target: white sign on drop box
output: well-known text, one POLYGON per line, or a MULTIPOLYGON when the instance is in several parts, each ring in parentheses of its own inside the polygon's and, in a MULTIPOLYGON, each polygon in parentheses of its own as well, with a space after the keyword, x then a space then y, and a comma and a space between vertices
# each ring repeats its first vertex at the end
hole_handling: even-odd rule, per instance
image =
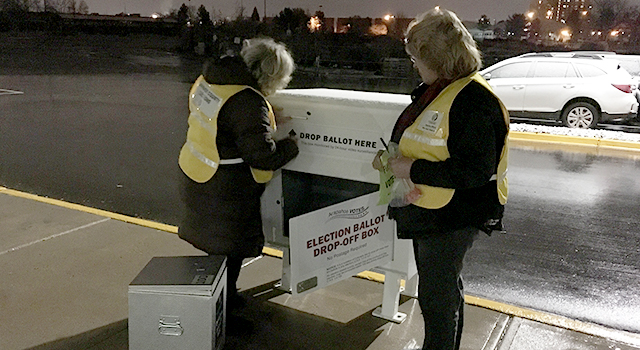
POLYGON ((379 194, 375 192, 293 218, 289 220, 290 232, 291 282, 292 294, 296 295, 312 291, 345 279, 374 267, 384 265, 391 261, 393 253, 394 231, 394 222, 386 215, 387 205, 377 206, 379 194))

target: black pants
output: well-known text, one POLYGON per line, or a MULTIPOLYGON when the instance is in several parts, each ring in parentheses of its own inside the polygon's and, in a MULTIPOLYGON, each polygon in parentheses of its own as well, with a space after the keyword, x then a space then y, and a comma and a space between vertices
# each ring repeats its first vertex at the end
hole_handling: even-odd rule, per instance
POLYGON ((236 298, 238 298, 237 287, 237 283, 243 262, 243 258, 229 255, 227 258, 227 305, 232 308, 235 306, 236 298))
POLYGON ((465 254, 471 247, 478 234, 478 228, 468 227, 450 233, 438 235, 431 235, 414 239, 413 243, 419 278, 418 298, 425 324, 425 337, 423 349, 434 350, 459 350, 463 324, 464 295, 461 274, 465 254))

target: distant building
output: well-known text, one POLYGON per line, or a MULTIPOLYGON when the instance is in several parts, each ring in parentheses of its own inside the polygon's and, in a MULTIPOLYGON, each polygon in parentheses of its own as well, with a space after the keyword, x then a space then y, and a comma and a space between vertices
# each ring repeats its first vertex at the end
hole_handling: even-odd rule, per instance
POLYGON ((487 28, 479 28, 478 21, 463 21, 463 24, 467 29, 475 40, 480 42, 484 40, 492 40, 498 38, 497 34, 495 30, 495 26, 491 26, 487 28))
POLYGON ((496 34, 493 29, 489 28, 490 29, 480 29, 476 27, 477 28, 472 28, 468 29, 470 33, 473 37, 475 40, 480 42, 484 40, 492 40, 497 38, 496 34))
POLYGON ((335 32, 336 30, 336 20, 335 18, 325 17, 324 20, 324 30, 330 32, 335 32))
POLYGON ((352 30, 358 30, 362 32, 367 32, 369 28, 373 25, 373 20, 370 18, 352 17, 347 18, 337 18, 336 25, 336 33, 346 33, 352 30))
POLYGON ((593 9, 592 0, 531 0, 529 9, 536 17, 563 23, 567 22, 572 14, 576 13, 582 17, 587 17, 593 9))
POLYGON ((63 30, 71 32, 81 32, 111 34, 109 33, 125 34, 131 32, 152 33, 168 35, 174 35, 179 32, 180 26, 176 20, 171 18, 163 18, 143 17, 139 14, 101 15, 96 13, 88 14, 58 13, 48 12, 27 12, 21 21, 16 21, 17 28, 24 30, 63 30))

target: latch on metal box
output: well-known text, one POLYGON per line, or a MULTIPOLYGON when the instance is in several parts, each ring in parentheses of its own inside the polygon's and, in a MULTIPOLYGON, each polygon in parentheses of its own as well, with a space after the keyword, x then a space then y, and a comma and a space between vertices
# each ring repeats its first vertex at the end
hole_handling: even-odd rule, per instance
POLYGON ((178 316, 161 316, 159 320, 159 326, 158 331, 161 335, 172 336, 180 336, 183 334, 184 330, 181 325, 180 320, 178 316))

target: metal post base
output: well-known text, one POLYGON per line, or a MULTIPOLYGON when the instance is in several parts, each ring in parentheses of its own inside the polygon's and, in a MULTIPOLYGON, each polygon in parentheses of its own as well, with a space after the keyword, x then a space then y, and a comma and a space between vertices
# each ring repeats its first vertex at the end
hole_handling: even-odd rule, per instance
POLYGON ((387 315, 383 314, 382 309, 382 307, 377 307, 372 313, 373 316, 377 317, 400 324, 406 319, 407 315, 407 314, 400 312, 396 312, 395 315, 387 315))
POLYGON ((290 253, 290 249, 287 247, 283 249, 282 272, 282 277, 280 283, 277 283, 275 287, 280 290, 291 293, 291 274, 290 253))
POLYGON ((406 314, 398 312, 399 300, 401 289, 401 279, 402 275, 396 272, 390 271, 385 271, 385 278, 383 290, 383 299, 382 306, 376 309, 372 314, 374 316, 398 323, 402 323, 406 318, 406 314))

